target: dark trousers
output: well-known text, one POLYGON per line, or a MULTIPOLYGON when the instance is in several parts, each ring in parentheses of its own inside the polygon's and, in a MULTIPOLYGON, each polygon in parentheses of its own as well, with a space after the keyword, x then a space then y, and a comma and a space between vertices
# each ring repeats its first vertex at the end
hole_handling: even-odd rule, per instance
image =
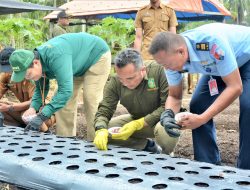
MULTIPOLYGON (((240 68, 240 73, 243 85, 243 91, 239 98, 240 102, 240 107, 239 130, 239 155, 237 163, 237 167, 244 169, 250 169, 250 60, 245 65, 240 68)), ((221 160, 220 155, 216 141, 216 133, 215 124, 212 118, 210 121, 198 128, 192 131, 194 152, 194 159, 198 161, 206 162, 216 164, 220 163, 221 160)), ((192 99, 190 103, 190 111, 193 113, 200 114, 204 112, 216 99, 220 95, 211 96, 209 92, 208 81, 210 80, 210 76, 205 75, 201 77, 193 95, 192 99)), ((218 87, 220 94, 225 88, 226 86, 221 77, 212 76, 216 79, 218 87)))

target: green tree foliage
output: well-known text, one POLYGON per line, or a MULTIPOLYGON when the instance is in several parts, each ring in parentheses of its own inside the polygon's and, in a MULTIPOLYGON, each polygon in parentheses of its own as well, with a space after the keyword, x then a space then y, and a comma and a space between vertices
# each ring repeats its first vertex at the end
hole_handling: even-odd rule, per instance
MULTIPOLYGON (((32 49, 46 41, 50 38, 49 33, 49 29, 50 25, 48 20, 43 20, 44 16, 45 16, 52 11, 34 11, 32 12, 25 12, 13 15, 9 14, 0 16, 0 47, 5 46, 12 46, 16 48, 21 48, 32 49)), ((33 3, 42 5, 51 6, 55 5, 60 6, 69 0, 18 0, 20 1, 33 3)), ((74 29, 77 27, 71 27, 74 29)), ((74 31, 76 30, 71 30, 74 31)))
POLYGON ((120 19, 116 19, 112 17, 107 17, 102 20, 100 24, 90 27, 87 32, 98 36, 105 40, 108 44, 111 50, 113 56, 115 56, 116 55, 118 51, 120 51, 125 48, 131 47, 133 43, 134 39, 134 35, 135 31, 133 23, 134 22, 132 19, 128 20, 120 19))
POLYGON ((185 31, 190 30, 203 25, 206 24, 208 24, 216 21, 197 21, 195 22, 179 23, 177 27, 177 33, 181 33, 185 31))
POLYGON ((234 23, 247 25, 250 26, 250 0, 220 0, 221 3, 231 12, 234 22, 234 23))
POLYGON ((0 41, 1 45, 6 46, 11 46, 17 48, 21 48, 32 49, 37 46, 44 42, 46 39, 46 35, 44 34, 44 30, 41 29, 45 27, 45 26, 43 21, 25 18, 9 18, 2 20, 0 23, 0 32, 1 30, 0 41))
MULTIPOLYGON (((27 2, 28 2, 36 4, 45 5, 49 6, 53 6, 53 0, 22 0, 20 1, 27 2)), ((63 1, 62 5, 64 2, 65 4, 64 0, 57 0, 59 1, 63 1)))

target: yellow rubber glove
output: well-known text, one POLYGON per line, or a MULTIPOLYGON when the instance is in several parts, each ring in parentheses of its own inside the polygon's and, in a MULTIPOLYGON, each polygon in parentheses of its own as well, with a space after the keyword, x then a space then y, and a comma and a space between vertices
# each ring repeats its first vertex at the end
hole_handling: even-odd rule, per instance
POLYGON ((97 130, 95 133, 95 135, 94 142, 93 142, 98 149, 101 150, 107 150, 108 137, 108 133, 109 134, 107 129, 99 129, 101 130, 97 130))
POLYGON ((128 123, 123 126, 119 131, 120 132, 116 134, 112 134, 112 139, 125 140, 127 140, 135 131, 140 130, 143 128, 144 124, 144 118, 140 118, 142 119, 135 120, 128 123))

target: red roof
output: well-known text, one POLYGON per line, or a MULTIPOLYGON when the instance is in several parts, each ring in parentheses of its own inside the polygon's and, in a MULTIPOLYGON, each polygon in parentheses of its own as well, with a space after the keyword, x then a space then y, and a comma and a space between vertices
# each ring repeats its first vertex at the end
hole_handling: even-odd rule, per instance
MULTIPOLYGON (((95 15, 103 14, 118 13, 129 12, 136 11, 142 7, 149 4, 149 1, 145 0, 74 0, 59 7, 65 9, 67 13, 73 17, 81 17, 95 15)), ((176 11, 186 12, 201 13, 207 13, 203 9, 201 0, 162 0, 162 3, 167 4, 171 7, 176 11)), ((229 11, 217 0, 204 0, 212 4, 219 10, 222 15, 229 16, 231 15, 229 11)), ((58 11, 54 11, 45 17, 45 19, 54 19, 57 17, 58 11)))

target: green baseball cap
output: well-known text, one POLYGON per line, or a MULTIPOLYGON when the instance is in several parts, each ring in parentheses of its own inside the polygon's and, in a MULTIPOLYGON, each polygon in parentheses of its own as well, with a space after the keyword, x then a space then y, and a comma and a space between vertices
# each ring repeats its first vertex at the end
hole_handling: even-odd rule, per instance
POLYGON ((11 55, 9 61, 12 68, 13 74, 12 72, 11 80, 15 82, 20 82, 23 80, 24 80, 26 72, 29 67, 33 61, 35 56, 34 57, 34 53, 32 51, 23 49, 21 49, 14 51, 11 55))

